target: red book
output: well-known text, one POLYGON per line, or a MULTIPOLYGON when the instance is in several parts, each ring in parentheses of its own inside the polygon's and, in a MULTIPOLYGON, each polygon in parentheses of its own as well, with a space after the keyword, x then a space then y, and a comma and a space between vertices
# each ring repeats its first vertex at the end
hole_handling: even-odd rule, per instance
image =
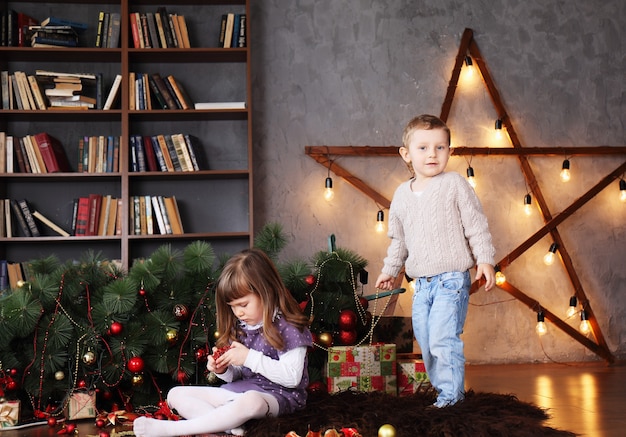
POLYGON ((103 195, 99 194, 90 194, 88 198, 89 202, 88 225, 86 235, 98 235, 98 226, 100 219, 100 213, 103 195))
POLYGON ((159 167, 157 163, 156 156, 152 145, 151 136, 143 136, 142 140, 143 140, 145 154, 146 158, 147 170, 150 171, 159 171, 159 167))
POLYGON ((28 33, 28 26, 39 25, 39 21, 23 13, 17 13, 18 37, 18 47, 30 47, 30 41, 26 40, 25 35, 29 34, 28 33))
POLYGON ((89 223, 89 197, 80 197, 78 200, 76 219, 75 236, 83 236, 87 235, 87 231, 89 223))
POLYGON ((48 173, 62 172, 66 172, 70 171, 70 167, 68 159, 62 146, 60 141, 46 133, 42 132, 34 135, 34 138, 40 151, 48 173))

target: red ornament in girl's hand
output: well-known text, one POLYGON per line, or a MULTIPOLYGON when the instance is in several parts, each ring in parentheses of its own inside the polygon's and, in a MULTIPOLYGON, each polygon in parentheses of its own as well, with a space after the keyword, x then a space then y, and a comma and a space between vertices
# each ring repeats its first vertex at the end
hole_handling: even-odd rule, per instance
POLYGON ((228 350, 229 350, 231 346, 229 344, 228 346, 224 346, 220 348, 217 348, 212 355, 214 360, 216 360, 221 356, 228 350))

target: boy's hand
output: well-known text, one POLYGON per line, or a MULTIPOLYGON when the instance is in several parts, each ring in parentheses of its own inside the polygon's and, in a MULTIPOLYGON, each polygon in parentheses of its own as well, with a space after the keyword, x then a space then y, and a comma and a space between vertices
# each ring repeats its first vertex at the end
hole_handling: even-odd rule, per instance
POLYGON ((480 280, 478 279, 484 278, 485 282, 484 287, 486 291, 490 290, 494 287, 495 283, 495 270, 493 266, 489 264, 484 263, 482 264, 478 264, 476 270, 476 275, 475 280, 480 280))
POLYGON ((376 288, 378 288, 384 290, 392 290, 393 286, 394 278, 386 274, 382 273, 381 273, 377 279, 375 284, 376 288))

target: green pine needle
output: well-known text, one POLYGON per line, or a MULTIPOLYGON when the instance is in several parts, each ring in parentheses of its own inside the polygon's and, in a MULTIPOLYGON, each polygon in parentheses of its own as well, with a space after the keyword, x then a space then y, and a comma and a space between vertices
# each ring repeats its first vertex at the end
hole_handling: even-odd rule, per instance
POLYGON ((287 243, 287 240, 283 232, 282 224, 274 222, 265 225, 257 234, 254 242, 254 246, 264 251, 270 258, 275 259, 278 253, 284 248, 287 243))

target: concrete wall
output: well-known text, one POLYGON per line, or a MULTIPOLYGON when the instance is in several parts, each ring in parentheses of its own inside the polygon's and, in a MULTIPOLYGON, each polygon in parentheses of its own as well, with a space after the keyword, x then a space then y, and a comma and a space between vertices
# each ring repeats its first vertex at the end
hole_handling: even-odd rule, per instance
MULTIPOLYGON (((280 259, 306 258, 327 247, 327 236, 335 233, 338 245, 353 250, 369 260, 370 283, 378 276, 389 239, 373 232, 378 204, 335 176, 335 199, 329 204, 321 198, 326 170, 303 153, 306 145, 399 145, 402 128, 410 118, 422 112, 439 115, 464 28, 471 28, 523 147, 624 146, 626 5, 622 0, 525 1, 509 0, 376 0, 263 0, 252 2, 253 93, 255 165, 255 228, 273 220, 282 223, 291 240, 280 259)), ((626 359, 626 205, 618 202, 618 184, 616 180, 558 228, 613 355, 626 359)), ((536 313, 500 289, 489 293, 482 290, 472 295, 464 338, 468 363, 492 363, 597 360, 601 358, 549 323, 549 333, 540 339, 535 333, 536 313)), ((478 180, 477 193, 484 204, 500 260, 544 224, 537 210, 529 219, 522 212, 522 200, 527 191, 516 157, 478 157, 470 159, 478 180)), ((559 213, 625 160, 625 155, 571 157, 572 180, 565 185, 557 178, 564 156, 536 157, 529 159, 553 216, 559 213)), ((541 259, 553 240, 547 235, 505 270, 509 282, 561 317, 574 290, 562 264, 546 267, 541 259)), ((481 81, 460 82, 449 119, 455 146, 510 146, 507 139, 497 145, 492 138, 496 112, 481 81)), ((336 161, 390 199, 396 186, 410 175, 399 157, 389 158, 341 158, 336 161)), ((465 173, 469 157, 452 157, 449 169, 465 173)), ((407 293, 395 308, 396 314, 410 314, 410 298, 407 293)), ((366 294, 375 293, 372 283, 363 287, 366 294)), ((578 317, 567 322, 578 328, 578 317)))

